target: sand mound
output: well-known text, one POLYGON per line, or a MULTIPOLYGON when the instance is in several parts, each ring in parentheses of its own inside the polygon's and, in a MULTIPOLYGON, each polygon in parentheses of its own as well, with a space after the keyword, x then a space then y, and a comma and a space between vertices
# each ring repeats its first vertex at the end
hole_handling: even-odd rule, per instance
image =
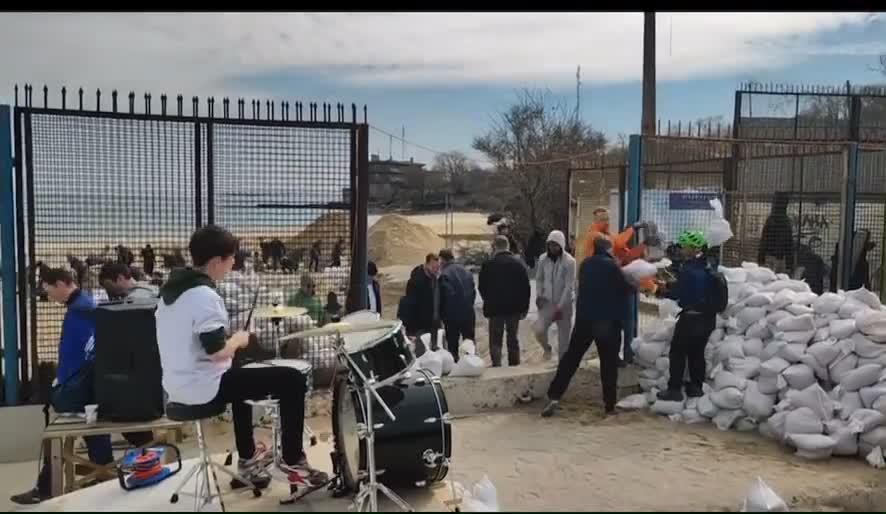
POLYGON ((409 221, 406 217, 394 214, 382 216, 369 230, 368 237, 368 246, 369 258, 379 266, 404 265, 408 264, 415 265, 424 262, 424 258, 428 253, 440 251, 445 241, 440 237, 430 227, 409 221))

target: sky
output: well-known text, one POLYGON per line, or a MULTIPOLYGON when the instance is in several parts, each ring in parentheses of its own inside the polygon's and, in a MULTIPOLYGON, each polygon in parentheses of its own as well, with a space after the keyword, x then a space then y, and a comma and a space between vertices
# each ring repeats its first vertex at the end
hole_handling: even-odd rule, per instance
MULTIPOLYGON (((60 86, 96 90, 160 94, 250 98, 367 104, 370 124, 370 153, 431 163, 436 152, 459 150, 483 164, 482 155, 471 148, 473 138, 484 133, 495 118, 515 100, 519 89, 548 89, 554 99, 576 102, 576 66, 581 66, 581 117, 613 140, 640 130, 643 13, 445 13, 74 13, 0 13, 0 71, 0 103, 11 103, 14 83, 48 84, 58 107, 60 86), (405 125, 407 148, 382 132, 399 135, 405 125)), ((657 118, 684 122, 717 115, 731 123, 735 88, 742 82, 837 85, 886 82, 886 77, 873 70, 886 50, 886 18, 879 13, 657 13, 657 118)))

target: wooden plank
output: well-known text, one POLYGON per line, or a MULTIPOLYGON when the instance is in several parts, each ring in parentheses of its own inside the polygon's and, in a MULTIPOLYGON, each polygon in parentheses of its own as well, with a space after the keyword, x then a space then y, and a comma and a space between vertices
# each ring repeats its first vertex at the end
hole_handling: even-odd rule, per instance
POLYGON ((64 482, 64 493, 66 494, 74 490, 75 471, 75 464, 72 458, 74 454, 74 446, 75 438, 71 437, 65 437, 63 444, 63 460, 64 482))
POLYGON ((94 435, 101 435, 113 433, 135 432, 140 431, 172 429, 181 428, 183 423, 162 418, 161 419, 148 422, 132 423, 123 423, 101 422, 93 424, 79 423, 69 423, 51 424, 45 428, 43 435, 43 439, 51 439, 61 437, 80 437, 94 435))
POLYGON ((53 497, 62 495, 63 491, 63 479, 62 466, 63 462, 62 453, 62 442, 60 438, 56 437, 49 440, 46 446, 48 451, 51 481, 51 493, 53 497))

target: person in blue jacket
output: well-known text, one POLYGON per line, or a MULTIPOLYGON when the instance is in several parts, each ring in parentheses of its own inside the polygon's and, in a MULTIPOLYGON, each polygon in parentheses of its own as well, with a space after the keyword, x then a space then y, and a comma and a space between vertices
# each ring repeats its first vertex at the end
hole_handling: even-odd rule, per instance
POLYGON ((659 393, 657 398, 667 401, 683 401, 683 379, 687 364, 691 381, 685 386, 686 396, 699 397, 703 395, 702 387, 706 371, 704 351, 710 336, 716 325, 716 312, 712 311, 710 304, 711 277, 708 261, 702 250, 708 245, 701 231, 685 231, 678 237, 678 245, 682 253, 683 261, 677 280, 672 286, 660 289, 661 295, 677 301, 681 309, 671 342, 669 357, 670 375, 668 389, 659 393))
MULTIPOLYGON (((94 358, 95 302, 91 296, 78 288, 70 271, 60 268, 46 268, 40 274, 41 287, 47 294, 48 299, 66 306, 66 310, 63 320, 58 352, 57 378, 52 388, 51 396, 54 409, 62 408, 62 405, 72 405, 80 402, 82 398, 93 397, 91 380, 79 380, 78 373, 85 372, 85 366, 90 366, 94 358), (78 390, 85 387, 91 390, 78 390)), ((38 477, 37 485, 34 489, 11 497, 12 502, 20 504, 36 504, 51 497, 51 478, 48 458, 45 458, 38 477)), ((100 465, 110 464, 113 460, 110 435, 84 436, 90 461, 100 465)), ((76 409, 82 411, 84 405, 77 405, 76 409)))

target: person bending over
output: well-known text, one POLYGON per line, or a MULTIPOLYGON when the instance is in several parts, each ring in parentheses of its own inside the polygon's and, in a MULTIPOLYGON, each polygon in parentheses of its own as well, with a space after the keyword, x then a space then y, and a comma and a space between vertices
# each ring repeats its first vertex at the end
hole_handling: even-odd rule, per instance
POLYGON ((193 233, 189 246, 194 268, 175 269, 161 289, 156 316, 157 337, 163 373, 163 385, 170 403, 193 405, 221 402, 232 404, 234 429, 238 458, 238 473, 260 487, 266 487, 270 479, 262 466, 269 458, 270 449, 256 446, 253 437, 252 410, 245 400, 261 400, 270 395, 278 400, 282 425, 282 457, 292 493, 319 486, 327 481, 326 474, 309 466, 303 451, 304 409, 307 378, 297 370, 288 367, 232 368, 232 358, 237 350, 248 345, 250 333, 241 329, 227 339, 228 316, 222 299, 216 291, 216 284, 232 269, 238 242, 229 231, 209 224, 193 233))
POLYGON ((584 260, 580 266, 576 321, 568 348, 558 365, 557 371, 548 391, 549 402, 542 412, 542 417, 549 417, 559 409, 559 401, 566 390, 584 355, 592 343, 596 341, 600 362, 600 370, 605 414, 614 414, 617 397, 618 355, 621 342, 622 325, 626 315, 629 295, 633 292, 633 288, 626 279, 612 255, 612 242, 606 237, 596 237, 592 248, 593 256, 584 260))

